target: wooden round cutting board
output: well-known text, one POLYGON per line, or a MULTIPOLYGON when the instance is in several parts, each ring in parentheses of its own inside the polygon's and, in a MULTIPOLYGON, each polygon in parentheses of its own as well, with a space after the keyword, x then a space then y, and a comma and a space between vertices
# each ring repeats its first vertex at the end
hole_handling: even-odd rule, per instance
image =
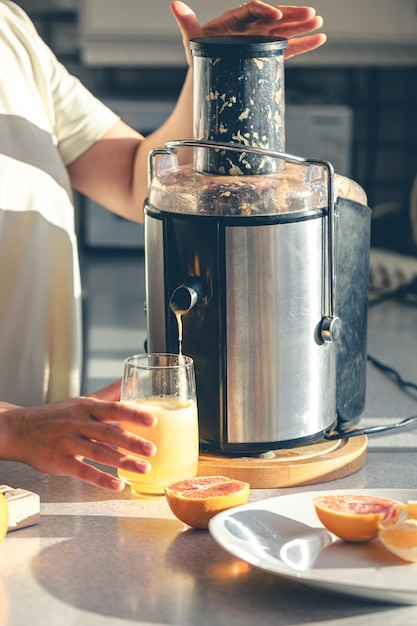
POLYGON ((251 488, 278 488, 307 485, 331 481, 351 474, 359 470, 366 463, 367 443, 367 438, 365 434, 347 439, 331 441, 324 441, 294 448, 275 450, 269 453, 269 457, 234 457, 217 454, 201 453, 199 459, 198 475, 223 475, 250 483, 251 488))

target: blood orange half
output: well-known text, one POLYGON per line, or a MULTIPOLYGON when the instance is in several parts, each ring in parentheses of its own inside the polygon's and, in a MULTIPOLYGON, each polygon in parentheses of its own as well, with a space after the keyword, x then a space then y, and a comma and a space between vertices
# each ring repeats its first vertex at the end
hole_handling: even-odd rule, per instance
POLYGON ((316 496, 313 501, 317 515, 324 526, 338 537, 346 541, 357 542, 364 542, 376 538, 381 528, 395 523, 405 506, 402 502, 387 498, 373 496, 349 494, 327 495, 316 496))
POLYGON ((247 503, 250 487, 248 483, 222 476, 202 476, 172 484, 165 488, 165 496, 170 507, 175 516, 185 523, 195 528, 207 529, 209 520, 216 514, 224 510, 247 503))

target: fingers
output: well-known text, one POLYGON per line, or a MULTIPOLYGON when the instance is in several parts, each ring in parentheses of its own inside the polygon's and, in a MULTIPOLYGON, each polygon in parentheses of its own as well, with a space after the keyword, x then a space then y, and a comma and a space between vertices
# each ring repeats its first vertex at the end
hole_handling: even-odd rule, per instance
MULTIPOLYGON (((83 481, 97 487, 115 491, 120 491, 125 488, 125 484, 124 480, 106 472, 80 459, 74 458, 70 463, 66 469, 65 474, 83 481)), ((145 461, 134 463, 130 460, 126 459, 126 463, 120 462, 119 466, 122 469, 139 473, 145 473, 150 470, 150 465, 145 461)))
POLYGON ((91 418, 86 425, 84 432, 84 438, 78 440, 76 456, 68 456, 66 462, 68 467, 66 473, 96 486, 117 491, 124 488, 123 481, 90 464, 89 461, 95 463, 141 474, 148 472, 151 468, 151 463, 146 459, 154 457, 157 449, 155 445, 146 439, 120 427, 116 424, 107 422, 110 418, 113 422, 115 409, 117 413, 117 422, 126 424, 152 426, 156 424, 156 419, 153 415, 142 412, 133 403, 123 402, 110 403, 106 402, 94 402, 91 418))
POLYGON ((78 416, 66 417, 62 426, 61 433, 68 443, 67 445, 77 446, 76 454, 98 462, 114 465, 115 456, 111 449, 120 448, 131 454, 152 457, 156 451, 156 446, 145 438, 127 430, 120 425, 151 428, 158 422, 154 415, 141 411, 134 403, 124 402, 103 402, 85 398, 81 402, 84 410, 78 407, 78 416), (79 420, 79 415, 84 415, 83 419, 79 420), (92 449, 91 442, 95 442, 92 449), (102 444, 102 448, 96 447, 102 444))
POLYGON ((202 29, 204 36, 215 36, 243 34, 265 34, 268 28, 278 24, 283 15, 279 9, 261 2, 251 2, 229 11, 204 25, 202 29))
POLYGON ((171 2, 171 10, 178 25, 183 33, 186 32, 191 37, 201 36, 201 29, 196 14, 189 6, 184 3, 179 1, 171 2))
POLYGON ((117 410, 118 417, 117 421, 122 424, 126 425, 130 424, 137 425, 142 425, 152 427, 156 425, 157 419, 154 415, 139 409, 137 405, 133 402, 126 402, 122 401, 117 403, 116 412, 117 410))
MULTIPOLYGON (((254 2, 246 3, 238 7, 227 12, 222 16, 208 23, 211 25, 222 23, 226 29, 229 28, 243 30, 247 24, 259 21, 268 22, 281 20, 283 17, 282 7, 275 7, 263 2, 255 1, 254 2)), ((206 29, 208 25, 206 25, 202 28, 206 29)))
POLYGON ((83 397, 31 408, 23 407, 14 407, 2 413, 2 419, 8 427, 7 453, 4 458, 25 463, 40 472, 74 476, 92 484, 112 489, 121 489, 124 483, 91 466, 89 462, 115 467, 138 473, 149 472, 150 464, 149 459, 153 457, 157 447, 144 436, 132 433, 117 424, 122 424, 143 427, 145 432, 155 424, 156 420, 153 415, 143 412, 133 403, 109 402, 88 397, 83 397))
POLYGON ((156 452, 156 445, 136 435, 124 431, 116 426, 96 422, 92 425, 93 431, 97 429, 100 439, 96 440, 81 438, 77 439, 76 453, 72 453, 72 446, 68 449, 58 449, 45 456, 43 462, 32 464, 36 469, 62 475, 72 476, 90 484, 107 489, 120 490, 124 488, 124 481, 109 474, 95 465, 113 467, 129 472, 144 474, 151 470, 151 464, 145 457, 151 458, 156 452))
MULTIPOLYGON (((113 404, 117 406, 118 422, 140 426, 153 426, 156 422, 155 416, 140 411, 133 403, 105 403, 97 402, 92 419, 87 422, 83 431, 83 437, 78 438, 76 459, 87 459, 92 462, 117 468, 132 472, 143 473, 148 472, 151 466, 147 458, 152 458, 156 453, 157 449, 155 444, 143 437, 122 428, 117 424, 100 421, 103 417, 99 411, 111 406, 110 415, 114 416, 113 404)), ((96 480, 103 481, 108 484, 107 474, 104 478, 99 474, 88 472, 89 481, 94 480, 93 484, 97 484, 96 480)), ((85 463, 80 467, 78 462, 78 469, 86 473, 85 463)), ((108 418, 108 413, 104 412, 104 420, 108 418)), ((68 458, 71 462, 71 454, 68 458)))
POLYGON ((103 423, 116 422, 125 425, 129 424, 147 426, 151 427, 155 425, 157 420, 153 415, 139 409, 138 405, 133 402, 115 401, 102 401, 87 397, 80 400, 77 410, 79 414, 82 413, 86 416, 103 423))
MULTIPOLYGON (((107 402, 85 397, 75 400, 59 402, 34 409, 32 413, 20 419, 16 416, 12 422, 17 426, 22 422, 18 430, 19 452, 15 459, 26 462, 41 471, 63 474, 66 466, 72 459, 86 458, 92 461, 117 467, 120 461, 125 462, 125 455, 138 455, 149 458, 155 454, 156 449, 155 445, 142 436, 129 432, 128 426, 145 427, 145 431, 157 422, 153 415, 143 412, 133 403, 107 402), (127 425, 127 430, 118 425, 127 425)), ((137 468, 148 468, 148 463, 141 461, 137 468)), ((27 409, 19 409, 20 412, 27 412, 27 409)))
POLYGON ((289 39, 292 37, 312 32, 319 29, 323 26, 323 20, 321 16, 314 16, 309 19, 304 21, 288 20, 282 20, 277 24, 272 26, 267 29, 269 35, 275 35, 289 39))
POLYGON ((117 448, 107 445, 101 441, 86 441, 78 447, 78 453, 72 457, 75 458, 91 461, 98 464, 105 465, 133 472, 144 473, 150 471, 151 463, 145 457, 151 458, 156 452, 156 446, 150 442, 146 440, 141 441, 131 434, 131 439, 126 438, 125 443, 125 448, 117 448), (141 455, 136 457, 132 455, 141 455))
POLYGON ((171 3, 171 10, 182 33, 187 56, 189 59, 187 41, 192 38, 204 36, 216 36, 238 34, 243 32, 250 33, 252 24, 258 24, 253 32, 265 32, 266 26, 274 21, 282 19, 283 13, 277 8, 258 0, 238 7, 227 12, 204 25, 200 26, 196 15, 189 6, 184 3, 177 0, 171 3))
POLYGON ((323 34, 317 34, 304 37, 298 38, 293 39, 289 41, 288 46, 286 50, 285 57, 287 59, 300 54, 311 51, 323 45, 326 41, 326 36, 323 34))
POLYGON ((282 17, 279 23, 292 22, 303 22, 312 18, 317 14, 314 8, 310 6, 296 6, 276 5, 276 8, 281 11, 282 17))
POLYGON ((103 463, 107 463, 115 456, 107 452, 115 448, 122 448, 126 453, 150 457, 154 456, 156 450, 156 446, 145 438, 129 431, 123 429, 116 425, 93 422, 84 429, 82 436, 77 439, 77 454, 95 461, 103 463), (90 445, 94 441, 94 448, 90 445), (101 445, 102 447, 96 448, 101 445))
POLYGON ((315 9, 308 6, 289 6, 279 5, 273 6, 257 0, 242 5, 225 13, 204 25, 200 26, 196 14, 186 3, 177 0, 171 3, 171 9, 181 31, 188 63, 191 64, 191 58, 188 43, 191 38, 206 36, 220 36, 242 34, 264 34, 283 37, 290 41, 285 55, 287 59, 298 54, 313 50, 326 42, 325 34, 307 35, 322 27, 323 19, 315 14, 315 9), (298 39, 293 38, 301 35, 306 35, 298 39))

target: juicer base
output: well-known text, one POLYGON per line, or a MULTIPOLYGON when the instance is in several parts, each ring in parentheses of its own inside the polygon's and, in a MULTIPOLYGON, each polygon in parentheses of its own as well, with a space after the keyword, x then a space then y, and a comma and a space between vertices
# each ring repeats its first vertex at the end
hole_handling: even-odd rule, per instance
POLYGON ((223 456, 219 454, 201 453, 199 458, 198 475, 203 476, 223 475, 231 478, 248 482, 252 488, 257 489, 280 488, 307 485, 330 481, 344 477, 354 473, 363 467, 366 461, 367 447, 367 435, 361 435, 350 439, 320 442, 288 449, 274 450, 271 457, 265 458, 247 456, 235 457, 223 456))

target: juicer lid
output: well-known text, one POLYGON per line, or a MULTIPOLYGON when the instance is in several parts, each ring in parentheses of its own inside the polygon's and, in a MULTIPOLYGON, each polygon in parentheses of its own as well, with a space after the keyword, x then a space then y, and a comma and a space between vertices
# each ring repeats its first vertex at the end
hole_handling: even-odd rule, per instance
POLYGON ((250 57, 265 57, 283 53, 288 45, 288 40, 281 37, 249 35, 245 36, 240 35, 236 36, 201 37, 191 39, 189 45, 193 55, 207 57, 216 57, 225 54, 229 57, 232 55, 250 57))

